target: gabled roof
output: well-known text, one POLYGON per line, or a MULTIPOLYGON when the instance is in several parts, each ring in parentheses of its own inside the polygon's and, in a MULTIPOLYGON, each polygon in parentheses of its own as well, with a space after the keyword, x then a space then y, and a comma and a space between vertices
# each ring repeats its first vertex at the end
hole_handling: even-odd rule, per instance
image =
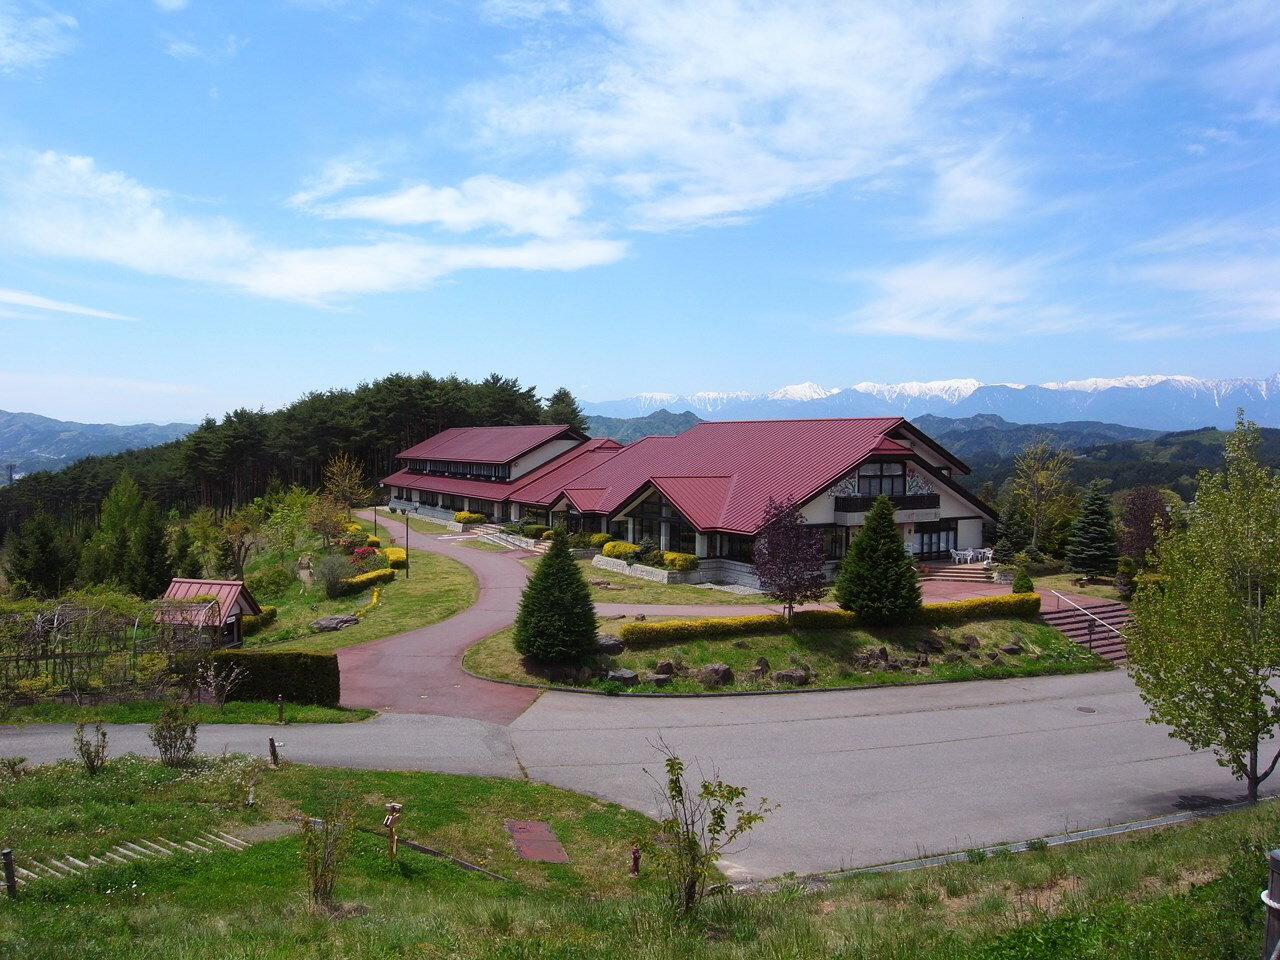
POLYGON ((754 534, 759 528, 769 499, 803 502, 830 485, 879 449, 888 452, 910 451, 893 441, 883 448, 887 435, 904 421, 899 417, 854 419, 703 422, 676 436, 647 438, 624 448, 606 464, 582 477, 565 492, 580 510, 578 490, 603 489, 594 512, 614 513, 652 481, 697 528, 754 534))
POLYGON ((432 459, 482 463, 505 464, 542 445, 563 435, 580 441, 587 439, 585 435, 567 424, 482 427, 459 427, 449 428, 397 454, 397 459, 432 459))
POLYGON ((488 481, 423 475, 402 470, 384 479, 384 484, 406 488, 498 501, 513 501, 531 504, 548 504, 558 497, 566 484, 607 461, 623 447, 618 442, 608 438, 593 438, 511 482, 488 481))
POLYGON ((262 611, 258 603, 241 581, 209 580, 181 578, 174 578, 163 596, 164 600, 187 601, 194 597, 210 596, 216 599, 218 603, 219 622, 201 625, 222 627, 235 611, 238 603, 251 615, 261 615, 262 611))

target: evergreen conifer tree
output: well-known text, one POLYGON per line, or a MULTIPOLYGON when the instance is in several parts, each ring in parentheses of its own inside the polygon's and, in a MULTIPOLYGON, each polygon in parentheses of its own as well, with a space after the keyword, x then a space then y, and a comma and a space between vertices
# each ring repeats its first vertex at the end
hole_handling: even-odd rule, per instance
POLYGON ((543 415, 543 422, 549 424, 567 424, 581 431, 586 431, 586 419, 578 403, 570 391, 566 387, 561 387, 545 400, 545 407, 543 415))
POLYGON ((129 585, 133 534, 143 507, 142 495, 128 472, 121 474, 102 503, 98 528, 86 543, 81 555, 78 573, 80 582, 88 584, 115 584, 122 587, 129 585))
POLYGON ((174 533, 170 547, 170 553, 171 565, 175 576, 198 579, 203 576, 203 565, 193 538, 186 525, 182 524, 178 526, 174 533))
POLYGON ((168 547, 164 520, 157 506, 149 500, 139 513, 129 550, 130 560, 125 581, 131 592, 144 599, 152 599, 164 593, 173 576, 173 566, 168 547))
POLYGON ((857 613, 860 621, 870 625, 897 623, 907 620, 921 607, 921 595, 914 561, 904 548, 903 542, 894 522, 894 507, 887 496, 878 496, 867 514, 863 528, 851 545, 840 565, 835 586, 835 597, 840 607, 857 613))
POLYGON ((1067 546, 1066 557, 1071 570, 1093 576, 1108 576, 1115 573, 1118 555, 1116 531, 1109 498, 1101 484, 1095 481, 1088 488, 1082 507, 1073 524, 1071 535, 1067 546))
POLYGON ((999 517, 996 541, 993 552, 993 561, 1003 564, 1012 563, 1016 555, 1026 550, 1030 542, 1030 534, 1020 503, 1013 497, 1009 497, 999 517))
POLYGON ((53 598, 70 585, 74 576, 76 558, 73 549, 59 533, 52 519, 42 511, 38 511, 25 521, 10 542, 5 569, 6 578, 15 586, 19 585, 39 596, 53 598))
POLYGON ((557 530, 549 548, 525 587, 515 622, 514 646, 519 653, 534 660, 549 663, 562 663, 580 660, 595 651, 597 627, 596 614, 587 583, 569 550, 566 535, 557 530))

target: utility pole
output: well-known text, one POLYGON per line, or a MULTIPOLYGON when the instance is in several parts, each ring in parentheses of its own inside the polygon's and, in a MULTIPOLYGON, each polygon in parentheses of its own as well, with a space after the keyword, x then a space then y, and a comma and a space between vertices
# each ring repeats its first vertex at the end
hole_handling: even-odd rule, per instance
POLYGON ((10 486, 14 483, 16 467, 16 463, 7 463, 8 483, 10 486))

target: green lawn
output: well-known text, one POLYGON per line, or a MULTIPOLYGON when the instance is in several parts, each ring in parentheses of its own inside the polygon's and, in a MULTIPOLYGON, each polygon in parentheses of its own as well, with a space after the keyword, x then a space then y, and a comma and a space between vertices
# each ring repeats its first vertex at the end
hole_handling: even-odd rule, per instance
MULTIPOLYGON (((397 538, 397 543, 404 539, 403 534, 405 523, 405 514, 392 514, 382 508, 378 512, 379 526, 379 534, 386 534, 389 530, 390 536, 397 538)), ((449 528, 441 523, 415 516, 409 515, 408 519, 410 529, 415 532, 423 534, 437 534, 450 532, 449 528)))
POLYGON ((1033 577, 1035 588, 1043 590, 1054 590, 1066 594, 1082 594, 1112 600, 1120 600, 1119 595, 1111 578, 1098 578, 1099 582, 1083 586, 1076 586, 1075 581, 1082 575, 1069 573, 1033 577))
MULTIPOLYGON (((78 706, 71 703, 49 702, 11 708, 5 715, 4 723, 14 724, 29 723, 151 723, 157 719, 165 704, 152 701, 137 701, 126 703, 78 706)), ((195 704, 190 707, 190 719, 207 724, 276 723, 278 714, 277 704, 268 702, 246 702, 230 701, 221 711, 213 704, 195 704)), ((376 714, 374 710, 337 708, 311 705, 284 704, 284 714, 286 723, 341 723, 362 721, 376 714)))
MULTIPOLYGON (((725 591, 702 588, 684 584, 661 584, 592 566, 589 560, 577 560, 578 564, 590 586, 593 601, 600 603, 639 604, 758 605, 774 603, 762 593, 738 594, 725 591), (591 581, 604 581, 609 586, 601 586, 591 581)), ((522 562, 531 569, 535 567, 541 557, 527 557, 522 562)))
POLYGON ((358 832, 337 888, 338 901, 363 907, 338 920, 306 913, 297 841, 292 835, 262 842, 241 853, 224 852, 101 868, 80 879, 32 884, 15 903, 0 902, 0 955, 31 960, 77 957, 264 960, 444 960, 779 960, 918 960, 1164 960, 1256 960, 1264 912, 1256 893, 1266 884, 1266 854, 1280 828, 1280 809, 1271 803, 1169 829, 911 872, 851 877, 809 890, 789 877, 755 891, 714 898, 695 922, 677 922, 664 912, 649 859, 638 884, 625 876, 631 838, 650 829, 642 816, 586 797, 520 781, 287 766, 272 772, 254 758, 208 758, 198 769, 180 774, 139 759, 117 759, 93 781, 66 762, 0 784, 0 842, 24 854, 87 856, 121 840, 161 836, 177 840, 218 825, 233 833, 282 816, 319 813, 335 789, 361 797, 360 824, 376 826, 389 799, 405 803, 401 833, 511 878, 503 883, 403 849, 396 864, 388 863, 382 839, 358 832), (502 824, 505 819, 549 820, 571 857, 567 866, 517 860, 502 824), (248 809, 242 801, 252 781, 260 803, 248 809))
MULTIPOLYGON (((772 671, 806 665, 811 669, 811 687, 824 688, 919 682, 923 680, 967 680, 1082 672, 1107 668, 1107 664, 1043 623, 1013 619, 995 619, 948 627, 916 626, 870 630, 798 630, 788 634, 747 634, 740 637, 720 637, 625 652, 599 661, 603 666, 632 669, 643 677, 664 659, 694 671, 709 663, 727 663, 734 672, 735 682, 717 690, 742 692, 779 689, 771 678, 758 683, 748 676, 758 657, 768 659, 772 671), (898 670, 860 663, 859 656, 881 648, 902 665, 898 670), (959 644, 963 637, 973 637, 981 644, 976 651, 961 651, 959 644), (1014 655, 999 652, 1001 645, 1019 643, 1024 651, 1014 655), (929 656, 928 666, 916 666, 915 661, 923 652, 929 656)), ((465 654, 463 666, 475 673, 496 679, 545 683, 545 675, 526 664, 512 645, 512 628, 507 628, 473 645, 465 654)), ((679 676, 662 688, 642 682, 628 689, 637 692, 698 693, 706 691, 695 676, 679 676)), ((595 678, 572 686, 600 689, 606 682, 595 678)), ((602 632, 615 632, 624 621, 602 621, 602 632)))
POLYGON ((396 580, 379 588, 379 604, 366 614, 359 624, 336 632, 313 634, 308 627, 310 623, 324 615, 356 613, 370 602, 372 590, 353 596, 329 599, 318 584, 306 589, 299 581, 282 596, 258 599, 279 607, 277 621, 246 641, 247 647, 263 647, 275 650, 304 649, 324 652, 369 641, 442 621, 473 604, 478 594, 476 579, 463 564, 442 555, 414 549, 409 551, 409 578, 401 571, 396 580))
POLYGON ((457 545, 471 549, 494 552, 509 552, 511 548, 499 544, 484 540, 477 539, 475 540, 469 540, 455 541, 457 545))

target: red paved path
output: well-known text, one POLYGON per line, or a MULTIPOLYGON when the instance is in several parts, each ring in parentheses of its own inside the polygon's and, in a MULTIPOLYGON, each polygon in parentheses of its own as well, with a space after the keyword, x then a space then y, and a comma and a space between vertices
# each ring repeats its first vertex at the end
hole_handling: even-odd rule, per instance
MULTIPOLYGON (((539 691, 472 678, 461 669, 462 655, 471 644, 513 623, 528 570, 518 559, 529 555, 520 551, 504 553, 471 549, 440 535, 428 535, 410 531, 409 543, 414 548, 445 555, 469 567, 479 582, 479 596, 475 605, 440 623, 337 651, 342 674, 342 705, 353 707, 368 707, 385 712, 435 714, 510 725, 536 698, 539 691)), ((616 604, 601 603, 595 606, 602 616, 643 612, 652 616, 729 616, 782 611, 779 606, 616 604)), ((1009 593, 1009 586, 964 582, 926 581, 921 584, 924 602, 942 602, 1009 593)), ((1052 594, 1041 592, 1044 609, 1055 609, 1062 604, 1052 594)), ((1097 598, 1071 595, 1082 606, 1098 602, 1097 598)))

